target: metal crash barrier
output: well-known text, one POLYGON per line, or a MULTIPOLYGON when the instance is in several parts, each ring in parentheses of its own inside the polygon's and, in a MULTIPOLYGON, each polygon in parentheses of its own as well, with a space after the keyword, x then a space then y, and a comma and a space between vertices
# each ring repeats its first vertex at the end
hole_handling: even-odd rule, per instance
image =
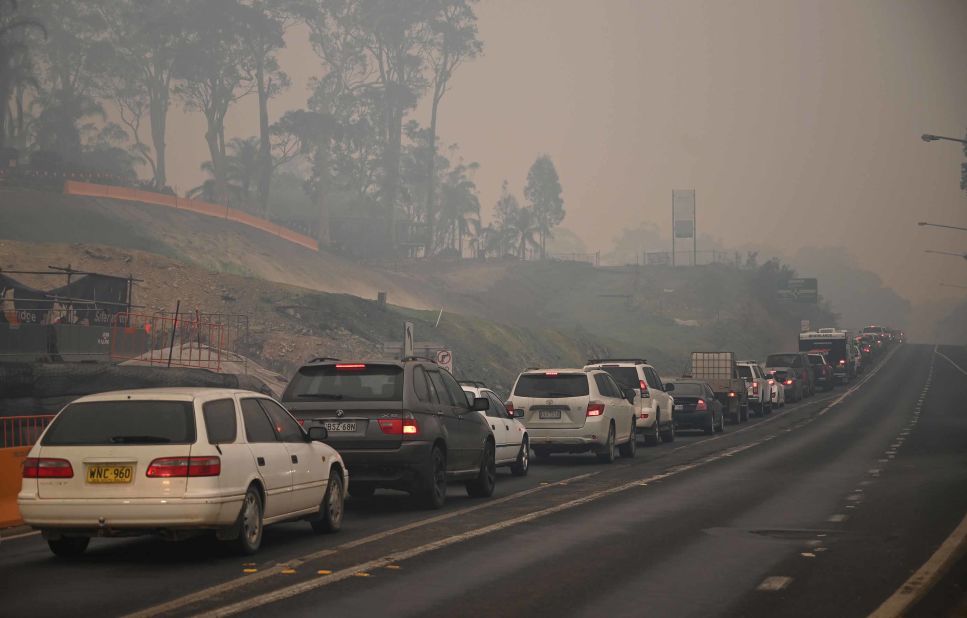
POLYGON ((31 447, 55 415, 36 415, 0 418, 0 528, 20 525, 22 521, 17 505, 16 499, 21 487, 23 462, 31 447))

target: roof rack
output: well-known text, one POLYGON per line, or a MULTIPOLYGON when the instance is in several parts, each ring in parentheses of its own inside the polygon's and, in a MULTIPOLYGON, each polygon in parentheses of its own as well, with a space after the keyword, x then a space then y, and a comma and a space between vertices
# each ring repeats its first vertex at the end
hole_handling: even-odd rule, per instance
POLYGON ((327 362, 330 361, 339 361, 342 359, 331 357, 314 357, 307 361, 307 363, 327 362))
POLYGON ((436 360, 428 357, 419 356, 415 355, 411 355, 402 358, 400 362, 411 361, 421 361, 430 362, 434 364, 438 364, 436 360))
POLYGON ((617 362, 629 362, 637 364, 648 364, 647 359, 637 358, 599 358, 595 359, 588 359, 586 364, 590 365, 617 362))
POLYGON ((461 385, 465 385, 474 387, 479 388, 489 388, 485 383, 481 381, 469 380, 461 380, 457 382, 461 385))

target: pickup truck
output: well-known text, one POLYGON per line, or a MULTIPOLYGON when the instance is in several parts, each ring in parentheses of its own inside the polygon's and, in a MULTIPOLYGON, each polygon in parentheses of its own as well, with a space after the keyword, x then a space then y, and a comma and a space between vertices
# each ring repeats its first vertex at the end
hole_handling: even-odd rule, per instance
POLYGON ((743 379, 739 375, 733 352, 692 352, 690 362, 690 371, 684 377, 700 380, 709 384, 718 400, 723 403, 723 411, 735 422, 743 422, 749 419, 749 403, 747 387, 743 379))
POLYGON ((756 415, 761 416, 772 412, 772 385, 757 361, 738 361, 737 368, 739 375, 746 382, 750 410, 756 415))

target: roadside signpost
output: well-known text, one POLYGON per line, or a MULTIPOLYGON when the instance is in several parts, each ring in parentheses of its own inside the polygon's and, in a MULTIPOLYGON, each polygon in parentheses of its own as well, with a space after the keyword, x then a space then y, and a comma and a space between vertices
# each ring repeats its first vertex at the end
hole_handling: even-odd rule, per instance
POLYGON ((778 290, 780 300, 786 300, 799 303, 814 304, 818 302, 818 278, 790 278, 785 288, 778 290))

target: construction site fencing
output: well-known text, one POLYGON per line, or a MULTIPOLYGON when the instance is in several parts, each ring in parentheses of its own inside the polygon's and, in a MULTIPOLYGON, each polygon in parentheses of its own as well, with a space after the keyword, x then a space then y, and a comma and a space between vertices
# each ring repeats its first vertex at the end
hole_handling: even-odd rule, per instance
POLYGON ((0 448, 28 447, 33 445, 55 415, 32 415, 28 416, 0 417, 0 448))
POLYGON ((318 251, 318 243, 315 239, 272 222, 226 206, 172 195, 122 187, 75 181, 65 181, 64 186, 64 193, 70 195, 104 198, 150 204, 191 212, 205 216, 232 221, 260 230, 311 250, 318 251))

